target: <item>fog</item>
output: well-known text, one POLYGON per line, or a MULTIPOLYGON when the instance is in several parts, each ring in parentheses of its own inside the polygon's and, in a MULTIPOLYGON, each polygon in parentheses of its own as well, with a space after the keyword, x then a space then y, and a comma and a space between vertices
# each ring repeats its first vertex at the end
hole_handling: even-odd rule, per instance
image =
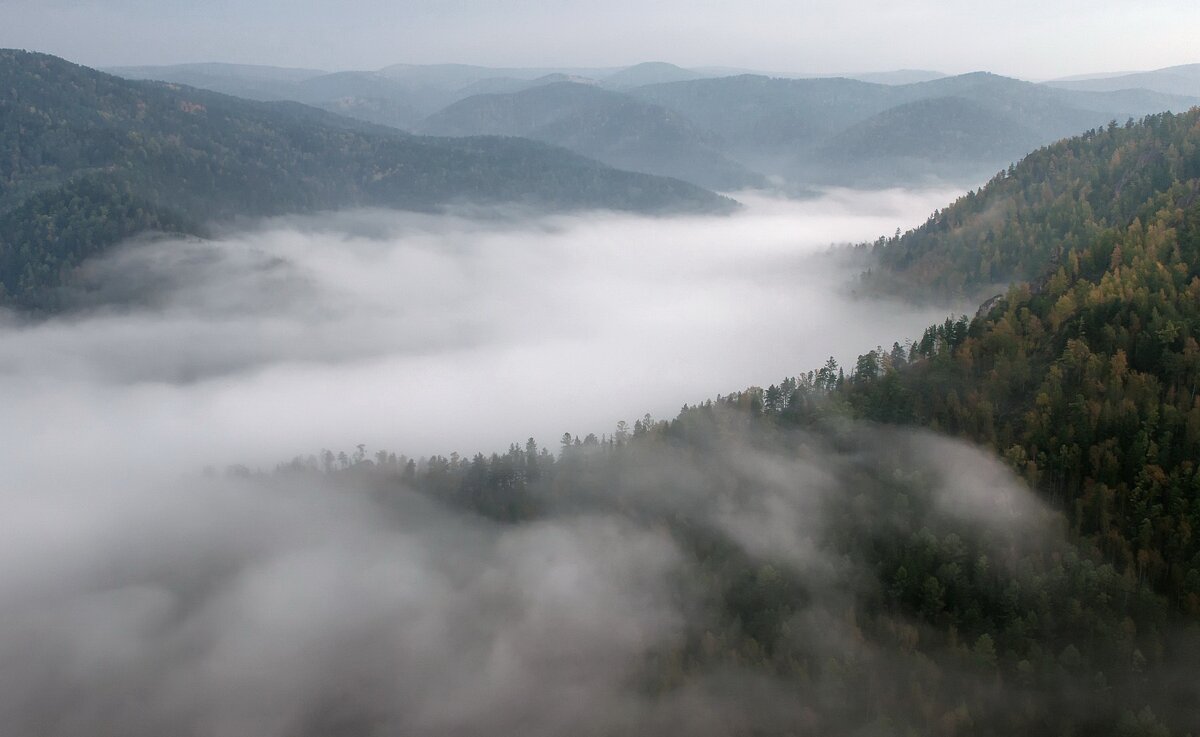
POLYGON ((498 450, 529 437, 551 443, 564 433, 610 432, 618 421, 675 414, 681 405, 817 368, 832 354, 844 363, 876 346, 917 336, 948 311, 853 299, 844 289, 858 268, 829 253, 830 243, 866 240, 920 223, 927 213, 953 199, 953 192, 832 192, 806 202, 748 198, 744 212, 727 218, 651 218, 606 214, 538 216, 498 211, 441 216, 372 211, 270 221, 211 241, 135 242, 87 270, 89 310, 29 325, 10 318, 0 341, 0 395, 14 430, 1 451, 23 469, 70 444, 76 462, 136 456, 169 468, 237 463, 268 467, 297 453, 365 444, 415 455, 498 450))
MULTIPOLYGON (((946 312, 854 299, 845 290, 858 267, 830 243, 865 240, 916 224, 954 192, 829 192, 806 202, 743 197, 748 207, 729 218, 648 218, 598 213, 548 216, 497 210, 430 215, 367 211, 243 224, 210 241, 139 240, 88 266, 70 315, 38 320, 5 316, 0 343, 0 463, 0 728, 6 733, 65 737, 565 734, 743 734, 837 728, 865 708, 881 718, 912 719, 904 698, 871 705, 832 677, 803 687, 721 653, 747 644, 716 641, 712 632, 737 634, 707 588, 740 565, 765 582, 798 587, 779 650, 822 664, 829 658, 901 684, 915 661, 864 639, 854 620, 855 601, 888 585, 869 561, 871 542, 909 530, 961 533, 998 570, 1066 539, 1056 517, 998 462, 975 448, 928 434, 858 426, 754 441, 735 432, 681 447, 629 446, 615 473, 573 473, 571 463, 603 462, 599 448, 578 447, 555 483, 527 490, 533 514, 502 522, 369 461, 340 471, 274 467, 294 456, 357 445, 412 454, 497 452, 530 436, 549 446, 564 432, 601 434, 646 412, 670 417, 684 404, 782 378, 918 333, 946 312), (710 656, 682 677, 681 652, 710 656), (265 472, 226 474, 218 470, 236 462, 265 472), (696 551, 719 540, 717 561, 696 551)), ((994 686, 946 662, 946 696, 994 686)), ((896 613, 885 625, 916 637, 917 626, 896 613)))
MULTIPOLYGON (((751 667, 713 667, 667 689, 656 683, 663 659, 718 623, 706 601, 698 562, 660 520, 684 518, 712 529, 753 560, 772 562, 807 593, 787 625, 787 648, 822 660, 833 657, 903 684, 906 665, 865 640, 846 614, 856 597, 883 585, 869 565, 845 551, 842 533, 892 535, 886 506, 860 505, 845 528, 845 503, 872 493, 858 472, 934 471, 933 504, 923 522, 937 529, 949 519, 1004 532, 1006 543, 983 547, 997 566, 1057 536, 1047 510, 995 460, 965 446, 933 436, 861 429, 862 445, 840 452, 819 438, 797 435, 774 447, 713 446, 700 456, 661 448, 630 456, 621 480, 594 498, 572 489, 545 499, 546 511, 531 521, 499 525, 396 484, 381 497, 355 475, 283 475, 250 479, 192 476, 150 482, 119 474, 75 476, 57 488, 3 495, 6 531, 0 547, 0 723, 15 733, 72 737, 433 735, 681 734, 708 735, 791 733, 863 699, 828 684, 800 688, 751 667)), ((992 687, 963 674, 952 688, 992 687)), ((857 703, 878 714, 879 704, 857 703)))

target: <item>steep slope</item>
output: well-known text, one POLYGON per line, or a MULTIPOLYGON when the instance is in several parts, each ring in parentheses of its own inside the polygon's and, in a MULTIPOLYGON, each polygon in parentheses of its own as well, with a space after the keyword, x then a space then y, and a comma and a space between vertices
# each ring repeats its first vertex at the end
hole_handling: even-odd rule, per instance
POLYGON ((515 139, 472 138, 455 140, 414 137, 340 118, 292 103, 262 104, 179 86, 126 81, 45 55, 0 51, 0 259, 0 283, 9 302, 36 305, 84 259, 139 231, 158 229, 198 232, 207 220, 363 205, 422 208, 464 199, 486 202, 525 202, 552 207, 604 207, 645 211, 720 210, 730 202, 683 182, 615 170, 557 148, 515 139))
POLYGON ((985 304, 975 317, 930 328, 916 344, 863 355, 847 382, 825 384, 853 414, 878 421, 920 424, 971 439, 993 449, 1067 514, 1076 533, 1091 539, 1127 579, 1151 583, 1192 617, 1200 616, 1200 507, 1200 342, 1200 108, 1183 115, 1154 115, 1135 125, 1112 126, 1038 150, 977 193, 972 192, 911 232, 875 243, 876 268, 922 290, 966 289, 1006 277, 1023 282, 985 304))
POLYGON ((1136 126, 1101 132, 1038 152, 1005 177, 940 213, 919 231, 881 245, 885 261, 912 254, 925 263, 945 263, 964 270, 991 257, 991 248, 975 249, 981 228, 1013 236, 1002 247, 1017 250, 1048 242, 1056 255, 1040 279, 1014 287, 981 309, 976 318, 933 327, 909 349, 865 355, 838 394, 857 414, 875 420, 928 425, 990 446, 1067 514, 1075 531, 1091 538, 1127 578, 1151 583, 1192 616, 1200 616, 1200 522, 1200 321, 1200 110, 1181 116, 1160 115, 1136 126))
POLYGON ((454 136, 488 134, 522 136, 562 146, 617 167, 681 178, 710 188, 728 190, 762 185, 765 179, 721 154, 717 137, 703 133, 679 113, 587 84, 555 83, 510 94, 480 95, 463 100, 426 119, 418 129, 430 134, 454 136))
POLYGON ((1188 203, 1194 198, 1200 176, 1200 109, 1181 115, 1164 114, 1150 117, 1140 124, 1111 125, 1039 150, 990 181, 980 192, 971 192, 912 231, 874 244, 879 270, 871 276, 873 284, 930 294, 981 296, 1011 281, 1039 279, 1109 228, 1123 228, 1171 203, 1188 203))

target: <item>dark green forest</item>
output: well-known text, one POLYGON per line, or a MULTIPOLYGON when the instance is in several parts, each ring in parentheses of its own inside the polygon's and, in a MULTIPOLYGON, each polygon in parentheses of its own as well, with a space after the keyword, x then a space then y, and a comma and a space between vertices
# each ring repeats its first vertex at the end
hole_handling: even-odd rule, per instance
MULTIPOLYGON (((1200 548, 1190 531, 1200 520, 1196 462, 1200 455, 1200 409, 1196 393, 1200 372, 1200 201, 1197 181, 1172 179, 1137 207, 1116 197, 1113 204, 1135 214, 1131 222, 1102 227, 1093 222, 1084 237, 1063 237, 1050 273, 1033 283, 1016 286, 977 317, 933 327, 907 350, 875 351, 862 357, 848 380, 836 386, 835 397, 857 415, 886 422, 916 423, 989 445, 1068 513, 1075 531, 1092 538, 1124 570, 1160 589, 1191 615, 1200 614, 1200 548)), ((1123 134, 1144 146, 1154 130, 1186 134, 1178 144, 1192 151, 1182 159, 1196 165, 1194 141, 1200 137, 1197 113, 1152 120, 1123 134)), ((1147 165, 1137 181, 1152 181, 1163 172, 1147 165)))
POLYGON ((744 703, 727 709, 727 734, 1188 735, 1199 718, 1194 681, 1186 677, 1199 651, 1200 631, 1149 582, 1110 560, 1090 540, 1074 534, 1063 515, 1001 488, 1009 482, 978 457, 927 436, 855 422, 831 409, 837 373, 787 382, 788 405, 767 408, 767 392, 752 389, 686 408, 671 422, 645 418, 601 437, 565 435, 554 452, 529 441, 502 454, 411 459, 381 451, 369 459, 365 450, 297 459, 274 472, 283 479, 324 476, 341 486, 367 486, 383 505, 412 491, 507 526, 530 525, 562 515, 612 514, 638 526, 666 530, 686 556, 675 593, 690 616, 683 637, 648 654, 635 687, 650 698, 667 699, 683 689, 711 687, 713 679, 749 689, 744 703), (749 542, 728 520, 744 514, 759 537, 781 524, 787 538, 749 542), (956 513, 953 502, 969 492, 981 506, 977 514, 956 513), (977 475, 970 492, 962 481, 977 475), (805 407, 821 406, 820 419, 805 407))
POLYGON ((555 208, 606 208, 644 212, 727 211, 734 203, 685 182, 617 170, 551 146, 515 138, 481 137, 451 140, 407 135, 396 130, 358 122, 293 103, 257 103, 177 85, 123 80, 46 55, 0 50, 0 302, 26 307, 55 307, 54 288, 66 282, 77 264, 132 235, 151 230, 200 235, 212 221, 358 206, 428 209, 456 202, 524 204, 555 208))

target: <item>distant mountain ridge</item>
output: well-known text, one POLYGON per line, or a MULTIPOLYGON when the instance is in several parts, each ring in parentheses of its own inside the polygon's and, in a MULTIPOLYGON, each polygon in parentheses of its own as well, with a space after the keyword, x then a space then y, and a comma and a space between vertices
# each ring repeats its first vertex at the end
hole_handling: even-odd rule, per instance
POLYGON ((1106 123, 1170 109, 1185 110, 1197 101, 1139 89, 1108 92, 1062 90, 981 72, 905 84, 880 84, 842 78, 783 79, 752 75, 664 82, 619 91, 602 89, 597 85, 531 85, 518 91, 469 96, 424 119, 415 130, 438 135, 502 134, 523 136, 558 144, 618 166, 681 177, 707 187, 726 189, 759 185, 770 177, 799 184, 866 186, 981 181, 1038 147, 1106 123), (668 141, 673 146, 670 157, 662 152, 668 141), (623 137, 611 133, 623 127, 623 137))
POLYGON ((705 74, 663 62, 644 62, 603 77, 603 84, 607 87, 614 89, 628 89, 646 85, 670 82, 687 81, 704 78, 705 74))
POLYGON ((714 132, 727 143, 726 153, 757 171, 795 181, 854 185, 903 184, 915 179, 934 178, 963 182, 977 181, 982 172, 1000 170, 1033 149, 1106 123, 1169 110, 1186 111, 1200 100, 1139 90, 1110 92, 1063 90, 984 73, 975 73, 904 85, 882 85, 846 79, 777 79, 750 75, 645 86, 630 94, 681 113, 702 128, 714 132), (887 154, 879 157, 857 155, 854 147, 838 149, 838 140, 853 140, 855 129, 872 131, 874 149, 887 154), (945 119, 946 105, 956 105, 961 116, 969 104, 976 119, 969 130, 957 130, 958 141, 943 139, 955 129, 945 119), (903 107, 923 101, 956 98, 959 102, 903 107), (994 118, 984 125, 980 113, 994 118), (866 181, 862 172, 873 173, 866 181))
POLYGON ((82 261, 135 234, 150 230, 203 233, 204 222, 242 216, 264 216, 352 206, 374 206, 424 209, 456 201, 522 203, 551 208, 606 208, 652 212, 728 211, 733 202, 682 181, 617 170, 556 147, 516 138, 475 137, 458 139, 422 137, 345 118, 291 102, 259 103, 179 85, 127 81, 44 54, 0 50, 0 300, 27 306, 53 306, 52 294, 82 261))
POLYGON ((556 144, 617 167, 684 179, 717 190, 733 190, 764 185, 764 178, 719 152, 720 142, 674 111, 592 85, 561 82, 506 94, 476 95, 454 104, 423 121, 418 130, 435 135, 515 135, 556 144))
POLYGON ((1128 72, 1109 75, 1090 75, 1084 79, 1073 79, 1053 80, 1047 85, 1065 89, 1095 91, 1111 91, 1133 89, 1143 89, 1166 94, 1200 97, 1200 63, 1169 67, 1152 71, 1138 72, 1128 72))
POLYGON ((952 96, 921 99, 896 106, 853 125, 832 137, 813 153, 806 165, 813 171, 826 170, 816 175, 822 179, 869 184, 875 182, 883 184, 905 181, 914 185, 949 180, 965 175, 984 180, 994 174, 995 162, 1019 159, 1040 136, 1013 116, 998 112, 970 99, 952 96))
MULTIPOLYGON (((720 68, 687 69, 660 61, 615 68, 493 68, 460 64, 398 65, 373 72, 344 72, 303 78, 306 70, 253 70, 234 80, 235 66, 220 70, 167 68, 157 75, 260 99, 292 99, 355 118, 412 131, 444 135, 503 133, 553 142, 608 163, 647 172, 682 177, 702 186, 722 189, 759 186, 768 181, 799 190, 815 185, 884 186, 936 182, 974 186, 1036 148, 1100 125, 1170 110, 1181 113, 1200 102, 1200 86, 1182 95, 1148 82, 1136 90, 1111 80, 1036 84, 982 72, 947 76, 935 71, 911 70, 833 76, 772 76, 720 68), (566 82, 594 89, 554 103, 553 114, 534 125, 532 118, 562 92, 539 90, 566 82), (579 128, 565 130, 568 119, 579 128)), ((1175 67, 1160 74, 1181 75, 1191 67, 1175 67)))
POLYGON ((873 72, 854 74, 840 74, 827 76, 843 77, 860 81, 891 85, 901 85, 932 81, 950 76, 941 72, 928 70, 904 69, 884 72, 873 72))

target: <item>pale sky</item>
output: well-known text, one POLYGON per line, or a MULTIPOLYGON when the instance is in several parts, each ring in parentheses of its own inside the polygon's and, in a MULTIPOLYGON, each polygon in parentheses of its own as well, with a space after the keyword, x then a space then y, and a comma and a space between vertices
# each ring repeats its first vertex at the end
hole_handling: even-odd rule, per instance
POLYGON ((0 45, 49 52, 91 66, 138 65, 217 61, 339 69, 374 69, 392 64, 457 62, 497 66, 619 66, 653 59, 689 66, 731 66, 794 73, 864 72, 904 68, 932 69, 949 73, 984 70, 1036 80, 1083 73, 1148 69, 1200 61, 1200 3, 1195 0, 917 0, 913 2, 800 0, 656 0, 271 0, 0 0, 0 45))

